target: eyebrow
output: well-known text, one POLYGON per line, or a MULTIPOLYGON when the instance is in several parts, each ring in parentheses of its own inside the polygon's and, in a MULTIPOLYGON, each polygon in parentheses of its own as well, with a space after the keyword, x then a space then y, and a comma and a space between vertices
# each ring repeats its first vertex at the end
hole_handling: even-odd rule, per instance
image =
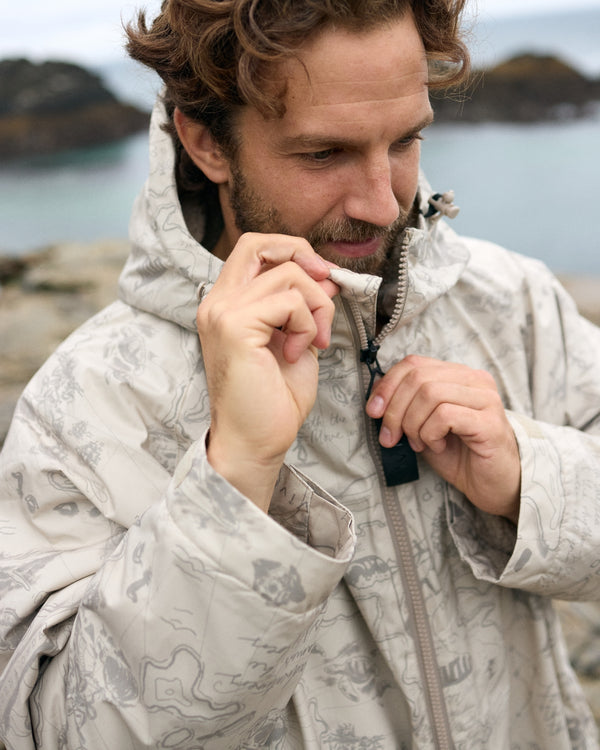
MULTIPOLYGON (((340 137, 336 135, 316 134, 301 134, 294 136, 287 136, 282 139, 279 145, 282 150, 304 149, 308 151, 317 151, 324 148, 352 148, 356 146, 357 141, 353 139, 340 137)), ((394 140, 400 140, 417 134, 432 124, 434 120, 434 116, 431 112, 423 120, 394 140)))

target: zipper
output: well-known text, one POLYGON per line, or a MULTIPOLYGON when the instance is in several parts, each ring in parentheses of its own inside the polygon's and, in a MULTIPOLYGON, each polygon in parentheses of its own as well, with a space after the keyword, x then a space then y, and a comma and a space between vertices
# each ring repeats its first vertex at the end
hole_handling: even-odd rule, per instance
MULTIPOLYGON (((385 485, 382 459, 378 446, 376 423, 365 415, 367 422, 368 445, 376 467, 384 499, 384 508, 399 565, 399 569, 407 599, 407 603, 414 629, 419 666, 424 681, 427 706, 435 750, 450 750, 454 748, 439 669, 436 658, 434 643, 416 564, 413 556, 404 513, 393 489, 385 485)), ((399 322, 405 306, 408 289, 408 246, 410 239, 410 230, 406 230, 399 258, 398 291, 392 317, 373 340, 369 340, 365 325, 362 319, 358 303, 353 299, 346 300, 351 312, 360 346, 360 362, 367 365, 370 380, 362 379, 368 399, 376 375, 384 375, 376 356, 383 339, 399 322)))
MULTIPOLYGON (((410 242, 412 238, 412 230, 409 228, 404 231, 402 238, 402 243, 399 254, 398 267, 398 288, 393 311, 389 321, 375 337, 372 342, 372 346, 378 349, 385 336, 395 328, 399 321, 404 311, 408 293, 408 250, 410 242)), ((365 340, 367 337, 365 330, 365 340)), ((368 341, 366 346, 369 347, 368 341)), ((359 319, 362 321, 359 314, 359 319)))

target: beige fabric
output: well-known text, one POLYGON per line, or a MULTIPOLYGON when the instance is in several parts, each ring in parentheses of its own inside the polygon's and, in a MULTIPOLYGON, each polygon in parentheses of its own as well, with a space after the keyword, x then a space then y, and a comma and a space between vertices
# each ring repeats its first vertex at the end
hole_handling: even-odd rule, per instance
POLYGON ((600 333, 578 317, 573 304, 542 265, 481 242, 457 238, 442 222, 425 221, 409 235, 409 292, 401 322, 382 342, 379 358, 384 369, 411 352, 487 369, 495 376, 520 445, 523 471, 523 504, 518 531, 505 520, 484 516, 421 463, 419 481, 387 490, 381 481, 373 429, 364 412, 365 371, 355 342, 373 333, 378 279, 342 272, 331 346, 321 356, 319 398, 289 453, 268 518, 210 469, 203 446, 210 413, 195 324, 197 285, 213 283, 222 265, 193 239, 184 225, 173 182, 171 144, 158 127, 162 113, 158 106, 152 129, 150 178, 137 202, 131 228, 133 251, 122 278, 122 298, 71 336, 32 380, 18 407, 0 465, 0 649, 6 665, 0 683, 0 735, 10 749, 250 748, 351 750, 537 748, 557 750, 598 748, 594 725, 571 671, 549 597, 598 597, 600 442, 598 435, 600 333))

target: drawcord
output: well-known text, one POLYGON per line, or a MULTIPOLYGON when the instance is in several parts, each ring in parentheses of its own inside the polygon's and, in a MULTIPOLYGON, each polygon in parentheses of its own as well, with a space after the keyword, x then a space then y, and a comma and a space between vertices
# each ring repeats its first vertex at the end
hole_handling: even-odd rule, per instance
POLYGON ((459 207, 454 205, 454 191, 451 190, 443 193, 436 193, 428 199, 429 208, 424 218, 430 218, 438 214, 446 216, 451 219, 455 219, 460 211, 459 207))

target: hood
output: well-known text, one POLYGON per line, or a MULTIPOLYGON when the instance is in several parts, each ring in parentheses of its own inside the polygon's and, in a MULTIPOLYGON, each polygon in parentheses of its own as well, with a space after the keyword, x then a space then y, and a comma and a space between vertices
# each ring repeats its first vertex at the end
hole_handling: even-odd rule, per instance
MULTIPOLYGON (((194 238, 187 227, 178 196, 174 169, 175 153, 171 138, 161 127, 166 121, 166 114, 160 97, 153 110, 150 128, 150 165, 149 176, 134 204, 129 230, 131 251, 120 278, 120 298, 133 307, 153 314, 191 330, 196 330, 197 291, 200 285, 205 289, 214 284, 223 264, 194 238)), ((428 200, 432 192, 424 177, 420 178, 419 193, 422 211, 418 227, 408 229, 404 242, 408 255, 408 290, 402 320, 408 320, 418 314, 433 300, 443 294, 456 283, 468 261, 469 253, 462 241, 440 218, 440 213, 425 219, 429 206, 428 200)), ((335 281, 340 285, 342 296, 351 297, 362 304, 378 293, 381 278, 338 269, 335 273, 335 281)))

